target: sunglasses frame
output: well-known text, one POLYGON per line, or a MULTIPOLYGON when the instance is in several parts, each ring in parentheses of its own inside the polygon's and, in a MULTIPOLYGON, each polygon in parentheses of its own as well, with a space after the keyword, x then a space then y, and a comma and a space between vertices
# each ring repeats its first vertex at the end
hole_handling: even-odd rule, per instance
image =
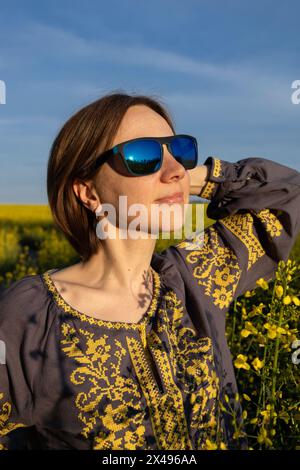
POLYGON ((167 145, 169 151, 173 156, 176 160, 171 150, 171 143, 174 138, 183 137, 187 137, 193 140, 195 145, 196 153, 195 165, 193 168, 197 167, 198 159, 198 150, 197 139, 191 135, 185 134, 174 134, 176 135, 165 137, 141 137, 132 139, 122 142, 107 150, 98 156, 96 158, 93 165, 93 170, 97 169, 110 157, 121 158, 123 163, 128 171, 129 175, 136 176, 143 176, 155 173, 160 170, 163 160, 163 144, 167 145), (123 150, 125 145, 139 140, 154 140, 160 143, 160 161, 159 166, 154 172, 148 173, 144 175, 137 173, 133 172, 128 166, 126 160, 123 150))

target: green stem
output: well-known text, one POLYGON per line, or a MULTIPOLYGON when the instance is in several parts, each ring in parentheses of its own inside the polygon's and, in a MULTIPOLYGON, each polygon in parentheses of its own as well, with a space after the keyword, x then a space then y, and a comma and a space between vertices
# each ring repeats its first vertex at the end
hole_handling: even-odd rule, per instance
MULTIPOLYGON (((279 351, 280 338, 277 334, 275 345, 275 349, 273 365, 272 381, 271 394, 271 400, 273 407, 275 404, 276 382, 277 380, 277 370, 279 351)), ((278 323, 280 327, 282 323, 283 311, 283 303, 281 303, 279 314, 279 319, 278 323)), ((287 282, 286 278, 286 274, 285 272, 284 284, 282 300, 284 298, 286 294, 287 282)), ((272 414, 273 408, 272 407, 271 414, 272 415, 272 414)), ((270 421, 272 420, 272 416, 271 417, 270 421)))
MULTIPOLYGON (((260 393, 259 394, 258 405, 256 413, 256 414, 257 419, 260 411, 260 407, 259 406, 261 402, 262 399, 263 403, 263 409, 265 409, 265 379, 266 361, 267 353, 268 347, 267 349, 268 343, 268 337, 267 335, 266 342, 264 348, 264 356, 263 358, 264 366, 262 370, 261 383, 260 393)), ((274 305, 274 299, 276 286, 276 282, 275 280, 273 287, 271 303, 271 312, 274 305)))
POLYGON ((260 393, 259 397, 257 410, 256 415, 257 418, 260 410, 259 406, 261 402, 262 399, 263 401, 263 409, 265 409, 265 366, 266 362, 267 352, 268 339, 267 338, 266 343, 264 349, 264 358, 263 356, 264 365, 262 370, 261 383, 260 393))
POLYGON ((237 299, 235 299, 233 309, 234 315, 232 327, 231 342, 231 346, 232 348, 234 338, 236 322, 236 316, 237 310, 236 306, 237 302, 237 299))

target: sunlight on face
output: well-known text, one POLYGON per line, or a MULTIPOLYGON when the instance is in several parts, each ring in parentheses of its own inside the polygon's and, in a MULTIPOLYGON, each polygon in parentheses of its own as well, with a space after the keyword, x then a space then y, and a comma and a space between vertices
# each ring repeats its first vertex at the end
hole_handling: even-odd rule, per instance
MULTIPOLYGON (((111 204, 116 208, 117 220, 118 225, 119 216, 123 221, 125 215, 119 211, 119 196, 126 195, 128 208, 133 204, 141 204, 147 208, 148 218, 146 222, 141 221, 140 229, 148 233, 181 229, 184 219, 184 203, 189 204, 189 175, 187 170, 179 163, 175 159, 164 144, 163 162, 160 170, 153 174, 133 177, 121 175, 111 167, 108 163, 104 163, 100 168, 95 179, 96 189, 102 204, 107 203, 111 204), (156 200, 167 197, 178 192, 183 192, 183 202, 170 205, 166 204, 160 207, 156 200), (153 217, 155 207, 160 208, 159 217, 153 217)), ((153 110, 145 105, 135 105, 128 109, 122 121, 111 147, 121 142, 140 137, 163 137, 175 135, 165 119, 153 110)), ((136 211, 136 215, 126 215, 128 224, 140 214, 136 211)))

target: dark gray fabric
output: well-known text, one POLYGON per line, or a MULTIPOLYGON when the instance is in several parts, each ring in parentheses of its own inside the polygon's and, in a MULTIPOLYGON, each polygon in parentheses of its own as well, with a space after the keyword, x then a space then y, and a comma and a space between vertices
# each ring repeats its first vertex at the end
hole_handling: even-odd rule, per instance
MULTIPOLYGON (((231 405, 237 388, 231 355, 225 336, 225 317, 231 302, 246 291, 253 289, 258 278, 273 279, 280 258, 286 260, 300 230, 300 172, 263 158, 249 158, 232 163, 210 156, 205 163, 209 168, 209 179, 199 196, 209 196, 208 216, 218 220, 204 231, 204 244, 199 232, 193 241, 188 240, 153 255, 151 263, 160 280, 157 306, 147 320, 145 334, 150 346, 152 365, 157 373, 153 395, 144 390, 142 381, 148 372, 139 364, 140 353, 134 354, 136 345, 142 344, 140 327, 111 328, 107 325, 94 324, 62 307, 45 282, 44 275, 25 276, 0 294, 0 339, 6 343, 6 364, 0 364, 0 448, 17 449, 25 448, 60 449, 120 448, 143 449, 200 449, 205 447, 205 426, 216 409, 216 401, 224 403, 224 394, 229 395, 231 405), (159 358, 165 358, 166 369, 170 367, 174 398, 172 403, 167 376, 159 358), (219 394, 216 398, 211 395, 214 372, 219 380, 219 394), (97 366, 105 356, 109 373, 97 374, 97 366), (109 434, 108 410, 117 410, 122 405, 122 411, 110 412, 114 430, 109 434), (205 372, 202 378, 194 376, 202 371, 196 360, 205 362, 205 372), (109 391, 99 400, 102 390, 110 377, 109 391), (152 408, 151 395, 156 397, 154 401, 161 409, 152 408), (199 400, 199 409, 190 397, 194 394, 199 400), (160 391, 155 388, 160 378, 160 391), (113 377, 118 365, 118 376, 113 377), (160 422, 153 420, 155 414, 160 422), (116 387, 119 379, 122 386, 116 387)), ((220 418, 227 448, 247 448, 247 438, 234 440, 229 418, 223 413, 220 418)), ((242 409, 239 402, 234 405, 240 422, 242 409)))

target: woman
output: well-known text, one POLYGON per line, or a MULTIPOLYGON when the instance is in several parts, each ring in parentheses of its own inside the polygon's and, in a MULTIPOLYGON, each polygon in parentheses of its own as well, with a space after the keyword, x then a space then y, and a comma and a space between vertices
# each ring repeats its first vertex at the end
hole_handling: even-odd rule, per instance
MULTIPOLYGON (((64 124, 52 145, 48 166, 47 188, 50 207, 56 224, 79 254, 81 262, 63 269, 51 269, 41 275, 32 275, 15 282, 2 293, 0 300, 0 339, 6 346, 6 359, 0 366, 0 432, 2 448, 15 449, 206 449, 215 445, 222 449, 247 448, 232 361, 225 335, 225 315, 232 301, 247 290, 253 289, 258 278, 273 279, 280 258, 286 260, 299 232, 300 174, 295 170, 263 158, 248 158, 232 163, 211 156, 197 168, 197 149, 193 137, 177 137, 169 114, 157 100, 150 97, 111 93, 81 109, 64 124), (109 203, 120 216, 119 196, 127 195, 129 208, 133 203, 141 203, 151 218, 150 207, 162 205, 158 200, 182 192, 181 209, 191 193, 210 200, 206 214, 217 222, 195 236, 165 250, 159 254, 154 252, 156 238, 122 238, 127 230, 116 224, 116 237, 99 237, 97 213, 111 228, 113 224, 101 207, 109 203), (233 408, 240 432, 235 435, 228 406, 233 408), (128 141, 130 146, 115 146, 128 141)), ((165 220, 160 218, 156 231, 163 231, 165 220)), ((149 224, 138 228, 149 235, 149 224)))

